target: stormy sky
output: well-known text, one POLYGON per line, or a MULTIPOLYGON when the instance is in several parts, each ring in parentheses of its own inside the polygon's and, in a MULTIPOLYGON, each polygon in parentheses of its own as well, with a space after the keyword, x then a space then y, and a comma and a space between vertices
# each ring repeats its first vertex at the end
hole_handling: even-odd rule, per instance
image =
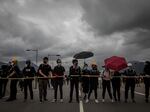
POLYGON ((0 61, 9 61, 10 58, 14 56, 20 60, 31 59, 35 62, 35 52, 27 52, 26 49, 39 49, 39 63, 43 56, 47 56, 49 54, 60 54, 64 61, 70 61, 75 53, 86 50, 91 51, 95 54, 94 58, 98 63, 102 63, 105 58, 115 55, 119 56, 123 56, 127 58, 127 60, 135 60, 144 61, 150 59, 150 0, 0 0, 0 61))

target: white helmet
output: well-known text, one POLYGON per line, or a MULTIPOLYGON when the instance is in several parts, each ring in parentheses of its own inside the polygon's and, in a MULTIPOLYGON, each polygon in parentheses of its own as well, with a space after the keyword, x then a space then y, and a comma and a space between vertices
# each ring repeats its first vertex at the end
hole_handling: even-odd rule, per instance
POLYGON ((128 67, 132 67, 132 63, 128 63, 128 67))

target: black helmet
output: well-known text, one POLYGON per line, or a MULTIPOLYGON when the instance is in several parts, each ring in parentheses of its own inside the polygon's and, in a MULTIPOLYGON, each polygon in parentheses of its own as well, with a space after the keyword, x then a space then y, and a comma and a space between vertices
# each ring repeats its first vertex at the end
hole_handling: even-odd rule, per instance
POLYGON ((62 62, 61 59, 56 59, 58 60, 55 62, 60 63, 62 62))
POLYGON ((48 60, 48 57, 44 57, 43 60, 48 60))
POLYGON ((73 65, 74 63, 78 63, 78 60, 77 59, 73 59, 72 61, 73 65))
POLYGON ((26 64, 30 65, 32 63, 30 62, 32 61, 28 60, 27 59, 26 64))

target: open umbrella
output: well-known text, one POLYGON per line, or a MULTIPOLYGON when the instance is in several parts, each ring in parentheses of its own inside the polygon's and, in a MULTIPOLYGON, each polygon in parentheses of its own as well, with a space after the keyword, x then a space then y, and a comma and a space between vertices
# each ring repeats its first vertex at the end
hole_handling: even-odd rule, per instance
POLYGON ((105 66, 110 69, 117 71, 119 71, 127 67, 127 63, 125 58, 124 57, 112 56, 112 57, 105 59, 104 63, 105 61, 105 66))
POLYGON ((94 56, 94 53, 93 53, 89 51, 85 51, 78 53, 74 55, 74 58, 77 59, 86 59, 94 56))

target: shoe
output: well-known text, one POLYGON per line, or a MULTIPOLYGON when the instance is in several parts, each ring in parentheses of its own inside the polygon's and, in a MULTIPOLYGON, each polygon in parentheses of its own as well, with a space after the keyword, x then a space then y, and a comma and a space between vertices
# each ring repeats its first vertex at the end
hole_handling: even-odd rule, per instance
POLYGON ((111 102, 114 103, 114 100, 112 98, 111 102))
POLYGON ((63 99, 60 99, 60 102, 63 103, 63 99))
POLYGON ((69 100, 69 103, 72 103, 72 100, 69 100))
POLYGON ((89 99, 86 99, 85 103, 88 103, 89 101, 89 99))
POLYGON ((79 102, 79 100, 75 100, 77 101, 78 104, 79 102))
POLYGON ((95 99, 95 103, 99 103, 98 99, 95 99))
POLYGON ((56 99, 54 99, 53 98, 52 103, 55 103, 56 101, 56 99))
POLYGON ((40 104, 41 103, 44 101, 40 100, 40 104))
POLYGON ((49 100, 45 98, 44 101, 48 101, 49 100))
POLYGON ((25 98, 23 102, 26 102, 27 100, 25 98))
POLYGON ((147 103, 149 103, 149 100, 147 99, 144 101, 147 103))
POLYGON ((103 104, 105 101, 103 98, 102 100, 103 104))
POLYGON ((15 100, 15 99, 10 98, 5 101, 8 102, 15 100))
POLYGON ((127 103, 129 101, 126 100, 123 102, 127 103))
POLYGON ((132 102, 135 103, 137 102, 133 99, 132 102))

